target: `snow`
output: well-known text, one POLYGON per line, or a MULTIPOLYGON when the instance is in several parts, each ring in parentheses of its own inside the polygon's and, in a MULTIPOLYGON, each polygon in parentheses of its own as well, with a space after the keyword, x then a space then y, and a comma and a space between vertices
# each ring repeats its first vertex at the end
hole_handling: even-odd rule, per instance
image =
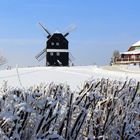
POLYGON ((140 41, 138 41, 131 46, 140 46, 140 41))
POLYGON ((123 52, 120 54, 140 54, 140 50, 134 50, 132 51, 123 52))
POLYGON ((77 66, 73 67, 43 67, 21 68, 17 68, 9 70, 1 70, 0 73, 0 139, 20 139, 24 140, 29 139, 29 140, 54 139, 62 140, 73 139, 77 140, 84 139, 106 139, 110 140, 115 139, 133 139, 138 140, 140 139, 139 128, 140 120, 139 122, 140 110, 139 102, 140 100, 140 81, 140 72, 136 73, 131 71, 125 71, 118 66, 108 66, 104 67, 90 66, 77 66), (6 85, 18 87, 22 86, 23 88, 12 88, 6 85), (77 91, 73 92, 73 88, 77 89, 77 86, 81 87, 77 91), (51 82, 54 82, 47 85, 46 84, 51 82), (29 86, 31 88, 24 88, 29 86), (70 84, 71 88, 68 88, 70 84), (45 84, 40 84, 41 82, 45 84))
POLYGON ((52 82, 56 83, 64 83, 70 85, 71 88, 75 90, 76 89, 80 88, 84 83, 86 81, 92 79, 108 78, 112 80, 124 80, 133 78, 139 81, 140 79, 140 73, 135 73, 130 71, 126 71, 121 68, 120 69, 114 68, 114 70, 113 71, 113 67, 109 67, 109 69, 102 68, 95 66, 74 66, 72 67, 39 67, 19 68, 14 68, 10 70, 1 70, 0 73, 0 85, 2 85, 4 81, 7 81, 7 83, 9 86, 18 87, 25 86, 23 87, 28 87, 36 85, 39 85, 40 83, 44 83, 48 84, 52 82))

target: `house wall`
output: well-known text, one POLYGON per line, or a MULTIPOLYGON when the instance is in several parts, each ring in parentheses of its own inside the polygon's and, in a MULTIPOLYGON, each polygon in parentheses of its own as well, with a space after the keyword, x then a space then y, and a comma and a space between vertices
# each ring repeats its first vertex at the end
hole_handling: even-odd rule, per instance
POLYGON ((135 64, 140 64, 140 54, 120 54, 122 55, 118 58, 115 58, 114 63, 117 64, 132 64, 137 65, 135 64))

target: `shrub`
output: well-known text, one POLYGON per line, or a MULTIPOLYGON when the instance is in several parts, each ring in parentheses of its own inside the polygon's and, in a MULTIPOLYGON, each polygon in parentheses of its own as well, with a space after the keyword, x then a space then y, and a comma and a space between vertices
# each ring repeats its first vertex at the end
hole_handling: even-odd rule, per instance
POLYGON ((63 140, 77 140, 75 139, 103 140, 107 139, 113 140, 140 139, 140 84, 133 80, 123 82, 119 81, 111 81, 108 79, 103 79, 99 80, 94 80, 86 82, 81 90, 76 92, 71 91, 69 86, 64 84, 57 84, 52 83, 48 85, 40 84, 39 86, 35 86, 28 89, 17 89, 9 87, 6 84, 0 88, 0 139, 5 140, 11 139, 18 140, 38 140, 45 139, 56 140, 54 139, 63 140))

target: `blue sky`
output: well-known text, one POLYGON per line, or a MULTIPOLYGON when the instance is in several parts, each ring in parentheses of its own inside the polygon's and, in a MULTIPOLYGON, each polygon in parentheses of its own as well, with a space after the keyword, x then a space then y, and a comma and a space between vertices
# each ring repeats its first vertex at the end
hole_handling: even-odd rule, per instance
POLYGON ((4 0, 0 0, 0 52, 6 56, 8 60, 8 65, 15 66, 17 63, 20 66, 28 66, 43 65, 45 62, 38 63, 34 56, 45 47, 46 35, 44 31, 39 27, 38 22, 40 22, 47 27, 50 32, 54 32, 56 30, 63 31, 71 24, 75 24, 78 28, 68 36, 69 44, 70 51, 75 58, 74 63, 77 65, 92 65, 90 64, 104 65, 109 64, 110 59, 113 51, 117 49, 121 52, 127 50, 129 46, 139 40, 140 40, 140 10, 139 12, 140 0, 68 0, 4 0))

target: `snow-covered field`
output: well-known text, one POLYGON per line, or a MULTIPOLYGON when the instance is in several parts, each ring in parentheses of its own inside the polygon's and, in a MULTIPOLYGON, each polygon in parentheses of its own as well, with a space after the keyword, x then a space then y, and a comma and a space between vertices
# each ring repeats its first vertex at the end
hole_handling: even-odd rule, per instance
POLYGON ((74 67, 41 67, 21 68, 17 68, 9 70, 1 70, 0 73, 0 140, 51 140, 114 140, 123 140, 127 139, 140 140, 140 76, 139 71, 137 72, 116 67, 101 67, 101 68, 94 66, 76 66, 74 67))
POLYGON ((108 78, 111 80, 124 80, 133 78, 139 81, 140 81, 140 73, 136 72, 136 73, 127 70, 127 71, 121 69, 110 67, 105 67, 99 68, 95 66, 76 66, 72 67, 41 67, 21 68, 17 68, 9 70, 1 70, 0 73, 0 85, 2 85, 3 81, 7 81, 9 86, 18 87, 22 86, 24 87, 28 87, 36 85, 42 83, 52 83, 50 82, 59 83, 67 83, 69 86, 70 84, 71 89, 76 89, 79 87, 81 87, 86 80, 102 78, 108 78))

